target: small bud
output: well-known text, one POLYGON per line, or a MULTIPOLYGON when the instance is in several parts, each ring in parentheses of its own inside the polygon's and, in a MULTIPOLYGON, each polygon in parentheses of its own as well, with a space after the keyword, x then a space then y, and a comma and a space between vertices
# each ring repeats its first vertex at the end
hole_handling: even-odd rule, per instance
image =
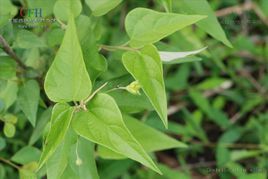
POLYGON ((138 81, 133 81, 135 82, 130 83, 126 88, 127 91, 135 95, 140 95, 139 89, 140 91, 141 86, 138 81))
POLYGON ((77 167, 78 166, 82 165, 83 162, 82 161, 80 158, 77 158, 76 163, 77 167))

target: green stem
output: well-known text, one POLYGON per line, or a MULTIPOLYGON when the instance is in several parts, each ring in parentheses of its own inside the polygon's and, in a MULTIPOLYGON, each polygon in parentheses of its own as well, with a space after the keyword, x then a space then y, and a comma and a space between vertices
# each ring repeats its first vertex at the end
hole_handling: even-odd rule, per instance
POLYGON ((108 82, 105 83, 92 93, 88 98, 83 101, 84 104, 87 104, 98 92, 108 84, 108 82))
POLYGON ((107 51, 114 51, 118 50, 131 51, 138 51, 138 49, 129 47, 127 46, 114 46, 104 45, 100 45, 99 48, 107 51))

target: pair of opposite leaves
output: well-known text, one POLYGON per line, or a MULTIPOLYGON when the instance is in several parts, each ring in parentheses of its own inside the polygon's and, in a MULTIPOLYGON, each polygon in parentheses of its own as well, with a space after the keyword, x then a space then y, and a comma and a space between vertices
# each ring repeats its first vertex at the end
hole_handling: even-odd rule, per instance
MULTIPOLYGON (((143 8, 136 8, 129 13, 126 18, 126 30, 130 38, 130 45, 134 47, 141 47, 146 46, 139 52, 126 52, 123 56, 123 61, 124 65, 134 78, 140 82, 143 89, 146 94, 165 125, 167 127, 166 97, 163 78, 162 63, 156 48, 151 45, 147 45, 158 41, 163 38, 175 32, 204 18, 206 16, 192 15, 184 15, 169 13, 162 13, 143 8)), ((55 102, 62 102, 79 101, 83 100, 90 95, 92 88, 92 83, 86 69, 81 49, 77 35, 74 18, 71 16, 69 19, 68 26, 61 46, 46 76, 45 83, 45 89, 46 93, 51 100, 55 102)))
MULTIPOLYGON (((126 26, 127 32, 131 39, 130 44, 134 47, 140 47, 144 46, 140 51, 134 52, 126 52, 123 56, 123 61, 124 65, 134 78, 140 82, 145 93, 148 97, 167 128, 167 106, 163 75, 162 63, 156 48, 152 45, 147 45, 158 41, 174 32, 203 18, 203 16, 190 16, 174 14, 165 14, 142 8, 138 8, 129 13, 126 19, 126 26), (152 33, 148 33, 148 29, 143 29, 142 23, 147 23, 151 27, 152 33), (139 21, 140 17, 144 17, 139 21), (163 25, 167 28, 162 28, 163 25), (142 32, 146 30, 146 33, 142 32)), ((84 63, 82 52, 77 35, 74 18, 71 16, 69 19, 68 26, 61 46, 46 76, 45 83, 45 90, 48 96, 52 101, 61 103, 73 101, 79 101, 83 100, 90 95, 92 88, 92 84, 84 63)), ((155 171, 160 172, 151 159, 144 151, 137 141, 135 140, 122 123, 118 129, 123 134, 119 137, 129 135, 128 141, 131 139, 131 143, 136 145, 129 147, 132 151, 127 157, 137 160, 155 171), (129 155, 135 153, 135 155, 129 155)), ((76 130, 78 134, 107 147, 105 143, 101 143, 96 136, 89 134, 84 131, 76 130)), ((47 159, 57 147, 48 141, 53 150, 47 151, 45 146, 44 153, 41 158, 41 164, 44 164, 47 159)), ((53 132, 51 138, 55 137, 59 143, 64 137, 66 131, 59 136, 53 132)), ((118 153, 125 154, 124 147, 120 149, 111 149, 118 153)), ((82 121, 91 113, 85 113, 81 121, 82 121)), ((117 117, 122 122, 119 111, 117 117)), ((109 96, 105 95, 104 97, 108 100, 109 96)), ((70 125, 67 121, 66 128, 70 125)), ((115 102, 111 105, 116 106, 115 102)), ((94 128, 91 124, 90 126, 94 128)), ((48 139, 50 138, 48 134, 48 139)))

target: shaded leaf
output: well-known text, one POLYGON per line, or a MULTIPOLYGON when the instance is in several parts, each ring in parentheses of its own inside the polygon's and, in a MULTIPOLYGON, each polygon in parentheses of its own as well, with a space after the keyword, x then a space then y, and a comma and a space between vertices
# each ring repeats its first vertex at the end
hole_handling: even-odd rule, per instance
POLYGON ((26 146, 24 147, 14 154, 11 159, 13 161, 20 164, 27 164, 34 161, 38 162, 39 158, 41 154, 41 151, 38 149, 34 147, 30 146, 26 146))
POLYGON ((113 9, 119 4, 123 1, 121 0, 97 0, 99 1, 93 0, 86 0, 87 5, 89 6, 92 11, 93 15, 96 16, 100 16, 104 15, 109 12, 109 11, 113 9))
POLYGON ((222 42, 229 47, 232 47, 232 45, 227 38, 224 31, 219 23, 215 14, 211 8, 207 0, 181 0, 180 2, 182 7, 182 11, 192 14, 196 14, 207 15, 207 18, 201 21, 197 22, 197 26, 204 30, 205 31, 216 39, 222 42))
POLYGON ((20 88, 18 98, 18 103, 20 107, 20 108, 24 113, 32 125, 33 126, 35 126, 38 107, 40 95, 40 91, 38 83, 34 80, 29 80, 20 88))
POLYGON ((61 20, 66 21, 67 21, 70 16, 73 15, 75 17, 76 17, 81 13, 82 9, 81 1, 79 0, 57 0, 54 6, 54 7, 53 11, 56 17, 61 20))

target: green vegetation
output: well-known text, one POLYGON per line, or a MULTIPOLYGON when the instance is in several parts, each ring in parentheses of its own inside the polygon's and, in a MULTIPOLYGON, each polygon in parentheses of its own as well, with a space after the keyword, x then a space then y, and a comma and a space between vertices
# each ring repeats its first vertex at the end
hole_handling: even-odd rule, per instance
POLYGON ((15 178, 28 179, 44 178, 53 179, 161 179, 214 178, 267 179, 268 160, 267 156, 268 142, 267 138, 268 116, 267 109, 268 69, 268 4, 266 0, 239 2, 235 0, 151 0, 145 1, 121 0, 0 0, 0 179, 11 179, 15 178))

